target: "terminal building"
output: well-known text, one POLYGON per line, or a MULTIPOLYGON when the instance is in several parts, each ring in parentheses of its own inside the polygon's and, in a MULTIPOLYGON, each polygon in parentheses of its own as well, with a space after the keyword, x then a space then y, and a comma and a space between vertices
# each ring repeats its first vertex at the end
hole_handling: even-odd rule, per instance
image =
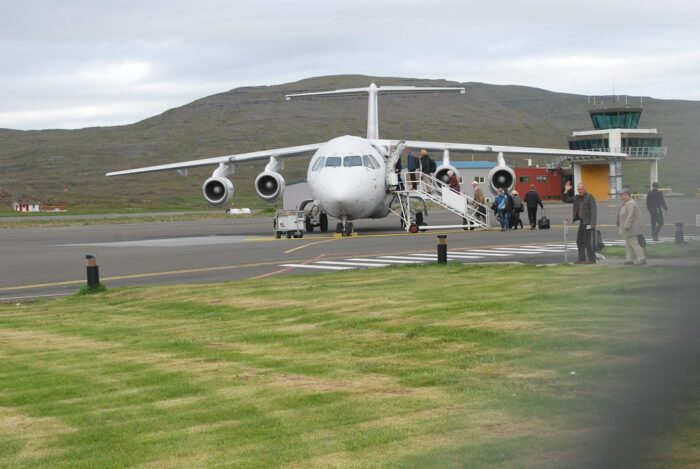
POLYGON ((620 97, 614 97, 612 102, 616 106, 609 106, 604 102, 588 111, 595 130, 575 131, 568 138, 569 150, 590 150, 591 156, 563 156, 547 164, 550 170, 562 169, 562 184, 571 179, 574 187, 580 182, 584 183, 588 191, 598 200, 619 199, 623 186, 622 178, 623 161, 649 165, 649 186, 658 180, 658 160, 666 155, 667 149, 662 146, 662 135, 655 129, 638 129, 638 125, 642 111, 641 102, 639 107, 631 107, 619 104, 620 97), (606 158, 595 154, 602 151, 627 153, 627 158, 606 158))

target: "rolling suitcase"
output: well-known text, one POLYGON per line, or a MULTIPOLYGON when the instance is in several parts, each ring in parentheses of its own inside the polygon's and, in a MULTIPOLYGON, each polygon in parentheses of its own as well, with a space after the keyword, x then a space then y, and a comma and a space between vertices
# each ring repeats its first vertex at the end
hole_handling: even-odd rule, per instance
POLYGON ((539 229, 550 229, 550 220, 543 211, 543 213, 542 217, 538 220, 537 224, 539 229))

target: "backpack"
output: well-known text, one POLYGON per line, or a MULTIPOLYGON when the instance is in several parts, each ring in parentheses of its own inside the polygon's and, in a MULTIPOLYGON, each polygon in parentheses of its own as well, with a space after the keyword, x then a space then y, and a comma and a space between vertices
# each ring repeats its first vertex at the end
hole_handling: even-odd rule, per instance
POLYGON ((513 197, 514 201, 514 210, 518 212, 522 211, 522 202, 520 198, 518 197, 513 197))
POLYGON ((437 167, 436 162, 432 159, 430 159, 429 169, 430 173, 435 173, 437 169, 437 167))
POLYGON ((507 197, 504 195, 499 195, 496 200, 497 204, 497 208, 500 210, 505 210, 507 206, 507 197))

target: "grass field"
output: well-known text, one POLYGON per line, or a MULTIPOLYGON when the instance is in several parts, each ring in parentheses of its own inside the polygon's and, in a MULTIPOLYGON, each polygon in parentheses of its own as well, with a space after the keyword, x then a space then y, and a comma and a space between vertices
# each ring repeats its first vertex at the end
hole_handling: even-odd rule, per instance
POLYGON ((689 381, 665 379, 652 406, 634 391, 661 385, 658 370, 673 370, 662 357, 671 357, 676 365, 692 359, 686 348, 669 356, 657 352, 687 344, 676 332, 690 329, 683 323, 700 271, 698 267, 669 268, 486 266, 451 264, 401 267, 206 285, 110 290, 104 293, 53 301, 0 306, 0 467, 199 467, 203 466, 370 467, 607 467, 639 457, 652 467, 696 467, 700 462, 700 421, 697 360, 688 363, 689 381), (649 409, 667 409, 640 434, 641 425, 631 425, 624 410, 643 417, 649 409), (630 435, 630 441, 605 446, 610 436, 630 435))

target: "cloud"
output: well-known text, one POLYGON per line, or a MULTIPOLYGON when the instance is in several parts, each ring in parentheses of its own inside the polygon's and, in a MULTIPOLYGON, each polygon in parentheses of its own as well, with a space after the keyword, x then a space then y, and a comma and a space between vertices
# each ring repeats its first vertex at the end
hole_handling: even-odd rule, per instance
POLYGON ((274 84, 320 75, 351 73, 386 76, 446 78, 462 82, 477 81, 499 84, 518 84, 578 94, 608 94, 613 78, 619 91, 661 98, 699 99, 700 61, 698 57, 700 2, 666 0, 662 9, 657 2, 635 0, 566 2, 552 0, 508 1, 437 0, 427 4, 421 0, 360 0, 342 3, 317 0, 258 0, 246 4, 221 0, 186 1, 182 0, 120 0, 55 2, 47 0, 5 0, 0 27, 0 127, 39 128, 71 125, 108 125, 134 122, 208 95, 241 86, 274 84))

